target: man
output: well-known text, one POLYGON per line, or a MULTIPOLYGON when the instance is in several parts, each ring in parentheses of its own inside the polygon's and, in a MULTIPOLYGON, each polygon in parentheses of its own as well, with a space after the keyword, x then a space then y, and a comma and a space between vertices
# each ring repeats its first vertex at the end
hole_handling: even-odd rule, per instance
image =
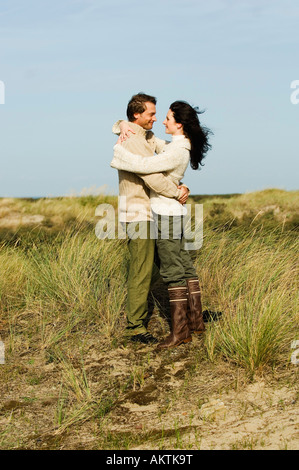
MULTIPOLYGON (((151 287, 160 277, 159 269, 154 262, 155 246, 155 239, 151 235, 151 225, 153 221, 150 205, 150 189, 167 197, 175 198, 183 203, 188 198, 189 190, 184 185, 178 187, 169 178, 162 174, 141 175, 119 170, 120 221, 126 224, 127 233, 129 237, 128 246, 130 257, 128 280, 127 313, 127 321, 126 334, 131 341, 145 343, 145 344, 158 342, 147 330, 148 310, 148 295, 151 287)), ((132 97, 127 106, 127 115, 132 131, 129 138, 121 143, 132 153, 150 157, 155 153, 161 152, 166 142, 156 138, 151 130, 156 119, 156 98, 143 93, 139 93, 132 97)), ((113 133, 120 134, 119 121, 113 125, 113 133)))

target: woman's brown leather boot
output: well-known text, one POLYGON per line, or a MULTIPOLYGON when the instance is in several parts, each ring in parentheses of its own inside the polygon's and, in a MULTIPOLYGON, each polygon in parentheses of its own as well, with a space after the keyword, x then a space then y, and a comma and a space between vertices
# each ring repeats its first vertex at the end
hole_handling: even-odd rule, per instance
POLYGON ((165 349, 174 347, 178 346, 183 343, 186 343, 192 341, 191 333, 189 329, 188 322, 187 313, 188 303, 187 292, 187 288, 183 286, 178 287, 170 287, 168 288, 170 304, 171 318, 171 333, 156 347, 159 349, 165 349))
POLYGON ((187 313, 189 325, 189 328, 192 333, 200 334, 204 332, 205 328, 202 311, 201 296, 199 282, 198 278, 187 279, 188 299, 188 309, 187 313))

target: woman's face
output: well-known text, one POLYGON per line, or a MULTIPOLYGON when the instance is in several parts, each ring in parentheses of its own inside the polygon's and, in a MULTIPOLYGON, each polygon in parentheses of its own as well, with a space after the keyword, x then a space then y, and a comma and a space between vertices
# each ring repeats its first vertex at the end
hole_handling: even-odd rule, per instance
POLYGON ((163 122, 163 123, 165 126, 165 133, 173 135, 178 135, 183 134, 183 131, 182 124, 177 123, 174 118, 173 113, 169 108, 166 118, 163 122))

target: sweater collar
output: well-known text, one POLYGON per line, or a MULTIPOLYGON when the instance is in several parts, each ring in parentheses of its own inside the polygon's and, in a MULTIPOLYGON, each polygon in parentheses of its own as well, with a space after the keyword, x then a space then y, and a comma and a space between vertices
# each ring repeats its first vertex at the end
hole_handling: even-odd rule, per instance
POLYGON ((172 142, 178 142, 178 145, 181 147, 183 147, 189 150, 191 149, 191 144, 189 139, 184 135, 175 135, 177 136, 172 136, 172 142))
POLYGON ((140 135, 145 137, 148 131, 142 128, 142 127, 135 123, 131 122, 129 122, 130 127, 132 127, 132 128, 136 134, 140 135))

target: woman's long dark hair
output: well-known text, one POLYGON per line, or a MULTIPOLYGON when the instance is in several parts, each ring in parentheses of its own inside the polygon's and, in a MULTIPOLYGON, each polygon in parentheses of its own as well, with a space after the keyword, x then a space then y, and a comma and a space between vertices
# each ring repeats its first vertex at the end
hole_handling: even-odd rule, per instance
POLYGON ((202 126, 199 121, 198 114, 202 114, 203 112, 183 101, 176 101, 170 105, 170 109, 173 113, 176 122, 182 124, 184 135, 191 141, 190 162, 192 169, 198 169, 199 165, 202 165, 202 161, 211 146, 208 140, 208 136, 213 133, 208 129, 202 126))

